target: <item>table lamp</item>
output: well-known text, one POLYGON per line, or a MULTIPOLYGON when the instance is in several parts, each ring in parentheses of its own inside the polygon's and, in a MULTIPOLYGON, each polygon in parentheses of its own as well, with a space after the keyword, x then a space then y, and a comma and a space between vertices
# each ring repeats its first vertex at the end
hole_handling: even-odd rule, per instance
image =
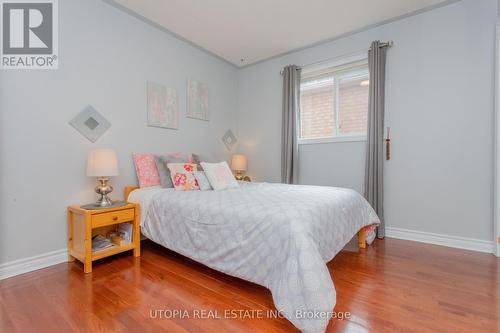
POLYGON ((95 191, 100 196, 94 205, 98 207, 110 207, 113 203, 107 195, 113 191, 113 186, 108 184, 109 178, 110 177, 119 175, 118 168, 117 156, 114 150, 110 149, 97 149, 90 151, 87 161, 87 176, 92 177, 98 177, 99 184, 96 186, 95 191))
POLYGON ((244 173, 247 169, 247 160, 245 156, 237 154, 238 155, 233 155, 231 165, 232 170, 236 172, 236 174, 235 178, 238 180, 246 180, 247 177, 244 176, 244 173))

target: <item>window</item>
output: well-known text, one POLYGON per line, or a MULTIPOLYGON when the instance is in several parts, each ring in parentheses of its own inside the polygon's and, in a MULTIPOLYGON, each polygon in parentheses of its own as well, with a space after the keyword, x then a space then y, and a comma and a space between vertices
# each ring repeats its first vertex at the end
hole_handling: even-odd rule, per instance
POLYGON ((301 83, 301 96, 299 143, 315 143, 324 141, 361 140, 366 140, 369 84, 369 76, 367 62, 363 60, 340 66, 331 67, 304 74, 301 83))

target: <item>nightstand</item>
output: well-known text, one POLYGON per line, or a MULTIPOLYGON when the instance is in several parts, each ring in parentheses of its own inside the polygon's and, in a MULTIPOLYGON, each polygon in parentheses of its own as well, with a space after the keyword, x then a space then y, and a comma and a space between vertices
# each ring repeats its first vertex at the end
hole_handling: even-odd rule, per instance
POLYGON ((130 203, 119 207, 90 210, 83 209, 78 206, 69 206, 67 211, 68 231, 68 245, 69 261, 80 260, 84 265, 84 272, 89 274, 92 270, 92 262, 119 253, 126 251, 133 250, 134 257, 140 256, 140 220, 139 205, 130 203), (98 251, 92 252, 92 238, 99 234, 104 236, 110 232, 116 230, 120 223, 130 223, 132 226, 132 242, 125 244, 117 245, 98 251))

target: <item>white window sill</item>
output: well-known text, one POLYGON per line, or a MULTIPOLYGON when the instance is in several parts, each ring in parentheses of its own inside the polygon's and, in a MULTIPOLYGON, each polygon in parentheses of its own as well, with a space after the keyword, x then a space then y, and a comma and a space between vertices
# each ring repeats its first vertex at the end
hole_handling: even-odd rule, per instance
POLYGON ((355 136, 333 137, 325 138, 303 139, 299 139, 298 142, 299 145, 308 144, 317 144, 334 143, 355 142, 360 142, 367 141, 367 140, 366 136, 362 135, 360 136, 355 136))

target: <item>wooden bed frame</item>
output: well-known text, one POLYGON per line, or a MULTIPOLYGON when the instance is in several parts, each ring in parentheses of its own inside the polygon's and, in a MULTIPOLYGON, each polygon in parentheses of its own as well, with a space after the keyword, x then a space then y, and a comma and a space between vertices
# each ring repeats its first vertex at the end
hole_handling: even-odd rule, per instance
MULTIPOLYGON (((361 250, 362 249, 366 248, 366 236, 364 228, 362 228, 358 233, 358 246, 361 250)), ((125 186, 124 193, 124 198, 127 202, 128 200, 128 198, 131 192, 139 188, 138 186, 125 186)))

